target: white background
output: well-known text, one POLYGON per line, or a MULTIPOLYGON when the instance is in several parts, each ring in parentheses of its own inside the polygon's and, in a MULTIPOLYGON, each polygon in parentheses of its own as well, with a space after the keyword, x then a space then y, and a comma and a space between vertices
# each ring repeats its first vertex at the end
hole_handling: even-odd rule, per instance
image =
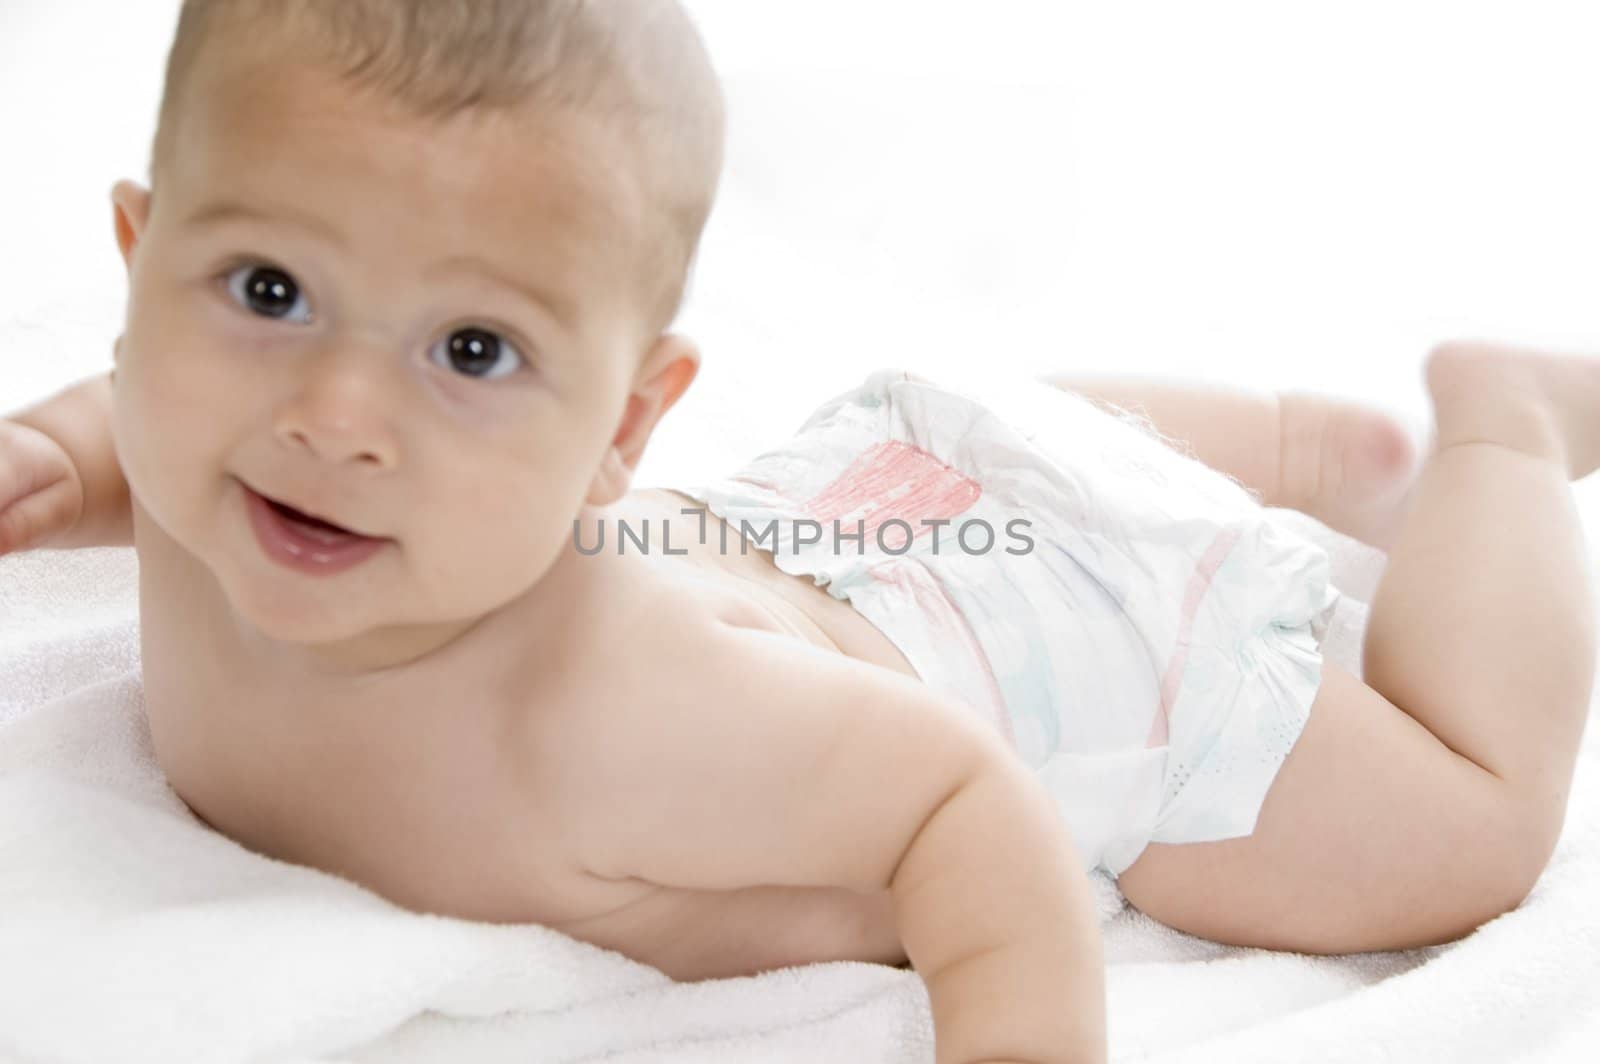
MULTIPOLYGON (((931 2, 927 0, 700 0, 691 3, 728 89, 731 130, 723 192, 679 328, 700 340, 707 361, 696 386, 662 427, 639 479, 710 463, 720 472, 799 424, 810 408, 882 365, 985 364, 997 372, 1134 371, 1367 396, 1424 425, 1428 412, 1420 361, 1436 339, 1475 335, 1600 353, 1600 75, 1590 3, 1429 2, 931 2)), ((124 309, 125 281, 113 237, 109 188, 119 176, 144 180, 176 0, 0 0, 0 413, 106 367, 124 309)))

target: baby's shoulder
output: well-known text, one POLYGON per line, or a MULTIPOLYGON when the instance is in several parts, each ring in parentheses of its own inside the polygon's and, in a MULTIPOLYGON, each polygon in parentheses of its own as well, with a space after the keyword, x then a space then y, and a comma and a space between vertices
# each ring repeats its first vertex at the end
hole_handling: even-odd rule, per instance
MULTIPOLYGON (((525 756, 538 762, 549 758, 570 765, 574 750, 598 751, 616 746, 614 732, 626 727, 632 711, 659 705, 663 712, 679 712, 698 674, 691 663, 704 662, 708 646, 707 633, 719 616, 714 606, 685 593, 681 587, 648 574, 631 582, 601 579, 591 582, 566 605, 560 632, 550 631, 536 643, 525 626, 515 637, 522 640, 513 696, 525 756)), ((565 775, 562 766, 540 767, 551 781, 565 775)))

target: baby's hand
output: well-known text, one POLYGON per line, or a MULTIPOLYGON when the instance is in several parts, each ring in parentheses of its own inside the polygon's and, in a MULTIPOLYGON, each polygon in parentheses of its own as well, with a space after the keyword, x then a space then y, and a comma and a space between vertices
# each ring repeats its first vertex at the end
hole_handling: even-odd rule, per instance
POLYGON ((0 419, 0 556, 26 550, 44 548, 76 527, 84 511, 85 493, 82 479, 68 451, 48 434, 25 425, 0 419))

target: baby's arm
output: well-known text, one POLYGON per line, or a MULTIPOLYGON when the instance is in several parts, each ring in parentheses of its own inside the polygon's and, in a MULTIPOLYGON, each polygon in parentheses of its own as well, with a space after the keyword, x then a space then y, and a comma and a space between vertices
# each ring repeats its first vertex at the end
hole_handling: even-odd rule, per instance
POLYGON ((558 747, 562 780, 543 781, 571 810, 564 820, 578 827, 584 868, 600 876, 710 892, 762 885, 842 887, 862 892, 890 891, 902 945, 930 994, 938 1063, 1100 1061, 1105 1055, 1103 972, 1098 930, 1084 873, 1053 800, 992 729, 961 705, 904 676, 767 632, 707 622, 661 624, 649 651, 622 656, 628 640, 619 635, 619 669, 636 669, 635 679, 620 678, 627 695, 578 716, 571 734, 544 737, 558 747))
MULTIPOLYGON (((112 430, 112 388, 109 371, 81 381, 34 405, 4 416, 4 420, 30 427, 53 439, 70 456, 84 491, 81 514, 72 525, 49 538, 49 549, 70 549, 105 546, 132 546, 134 542, 130 491, 116 455, 112 430)), ((0 499, 0 507, 14 500, 0 499)))

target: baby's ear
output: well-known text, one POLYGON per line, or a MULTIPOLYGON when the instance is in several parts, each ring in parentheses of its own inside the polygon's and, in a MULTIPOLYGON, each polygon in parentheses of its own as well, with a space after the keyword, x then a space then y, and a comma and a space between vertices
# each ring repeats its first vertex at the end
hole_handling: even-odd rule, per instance
POLYGON ((688 338, 674 334, 664 334, 654 344, 640 364, 611 447, 603 458, 587 500, 592 506, 608 505, 625 495, 649 439, 662 417, 683 395, 698 373, 701 358, 699 348, 688 338))
POLYGON ((114 228, 119 250, 128 269, 132 269, 132 257, 148 223, 151 206, 151 191, 132 181, 122 180, 113 185, 112 195, 114 228))
POLYGON ((658 397, 659 402, 649 426, 651 431, 663 415, 681 398, 697 375, 701 359, 701 355, 697 345, 686 337, 675 334, 664 334, 656 342, 641 364, 634 395, 650 394, 658 397))

